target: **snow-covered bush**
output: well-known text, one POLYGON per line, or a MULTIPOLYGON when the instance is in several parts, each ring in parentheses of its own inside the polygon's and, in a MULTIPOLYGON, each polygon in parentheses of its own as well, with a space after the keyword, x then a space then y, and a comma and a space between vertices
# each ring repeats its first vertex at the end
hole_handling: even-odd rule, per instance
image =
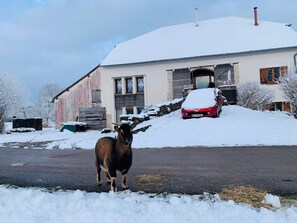
POLYGON ((271 103, 273 99, 274 96, 271 90, 270 90, 264 86, 260 85, 261 84, 255 81, 248 81, 243 83, 242 83, 237 86, 237 91, 238 103, 244 107, 255 110, 263 110, 264 106, 271 103))
POLYGON ((0 74, 0 133, 2 133, 4 129, 4 123, 6 116, 7 115, 9 111, 16 110, 24 105, 27 94, 27 92, 25 88, 15 79, 11 76, 2 74, 0 74))
POLYGON ((287 75, 280 78, 280 85, 282 89, 285 94, 290 100, 292 107, 292 112, 295 118, 297 118, 297 73, 295 72, 290 72, 292 73, 288 73, 287 75))
POLYGON ((43 124, 43 125, 48 126, 53 126, 54 124, 54 105, 52 101, 55 96, 62 90, 57 84, 47 84, 41 88, 36 105, 35 104, 36 115, 42 117, 44 123, 43 124))

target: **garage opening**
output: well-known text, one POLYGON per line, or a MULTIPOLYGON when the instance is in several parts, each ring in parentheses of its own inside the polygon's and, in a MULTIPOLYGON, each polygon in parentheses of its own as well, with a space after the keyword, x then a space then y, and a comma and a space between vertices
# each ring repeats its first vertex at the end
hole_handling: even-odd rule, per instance
POLYGON ((193 67, 189 68, 173 69, 172 76, 172 88, 173 98, 178 98, 185 97, 190 90, 194 89, 198 89, 212 87, 219 87, 220 89, 225 91, 226 95, 231 95, 227 97, 232 103, 236 103, 236 97, 235 84, 234 86, 235 80, 234 63, 230 64, 222 64, 206 66, 193 67))
POLYGON ((192 77, 193 88, 196 89, 206 88, 210 86, 214 87, 214 71, 210 69, 197 69, 192 71, 191 73, 192 77))

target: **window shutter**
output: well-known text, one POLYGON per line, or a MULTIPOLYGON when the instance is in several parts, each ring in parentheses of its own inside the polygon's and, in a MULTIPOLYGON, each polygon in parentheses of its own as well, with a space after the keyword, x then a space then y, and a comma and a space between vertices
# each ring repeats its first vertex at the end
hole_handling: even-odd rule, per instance
POLYGON ((263 84, 267 84, 268 82, 268 69, 266 68, 261 68, 260 71, 260 83, 263 84))
POLYGON ((94 89, 91 91, 92 99, 92 103, 101 103, 101 90, 99 89, 94 89))

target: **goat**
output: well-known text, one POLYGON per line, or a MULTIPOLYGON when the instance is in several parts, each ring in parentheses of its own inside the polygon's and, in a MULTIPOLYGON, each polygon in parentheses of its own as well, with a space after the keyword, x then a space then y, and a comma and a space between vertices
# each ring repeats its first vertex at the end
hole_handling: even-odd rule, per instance
POLYGON ((124 123, 120 125, 116 124, 114 129, 118 132, 117 138, 107 137, 100 138, 97 142, 95 148, 95 160, 97 175, 97 182, 100 187, 101 185, 101 176, 100 178, 101 169, 106 173, 107 183, 111 183, 111 191, 115 192, 117 191, 116 182, 116 175, 118 170, 122 175, 121 183, 123 191, 128 188, 126 182, 126 176, 132 163, 132 151, 131 146, 133 139, 132 131, 131 133, 132 128, 128 123, 124 123))

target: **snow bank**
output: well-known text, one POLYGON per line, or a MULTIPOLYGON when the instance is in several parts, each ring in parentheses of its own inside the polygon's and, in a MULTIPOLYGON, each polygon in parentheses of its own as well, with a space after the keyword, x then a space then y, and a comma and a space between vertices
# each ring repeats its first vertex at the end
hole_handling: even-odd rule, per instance
POLYGON ((139 124, 139 127, 149 124, 152 126, 145 132, 141 132, 134 136, 133 148, 150 147, 156 148, 165 147, 202 146, 211 147, 240 146, 273 145, 297 145, 297 137, 294 136, 297 131, 297 119, 291 116, 285 115, 284 113, 266 112, 254 111, 238 106, 224 106, 221 114, 219 118, 208 118, 190 119, 182 120, 180 110, 174 112, 168 115, 139 124))
POLYGON ((183 223, 182 222, 235 223, 241 222, 242 223, 258 222, 265 223, 277 223, 296 222, 297 216, 297 207, 292 207, 279 209, 275 212, 265 209, 261 209, 257 210, 246 205, 236 204, 231 201, 226 202, 219 199, 218 196, 206 198, 205 196, 171 195, 162 195, 134 193, 130 192, 106 193, 87 193, 79 190, 63 192, 61 191, 51 193, 40 189, 16 189, 0 186, 0 217, 2 222, 69 222, 73 223, 78 222, 114 222, 175 222, 183 223))

